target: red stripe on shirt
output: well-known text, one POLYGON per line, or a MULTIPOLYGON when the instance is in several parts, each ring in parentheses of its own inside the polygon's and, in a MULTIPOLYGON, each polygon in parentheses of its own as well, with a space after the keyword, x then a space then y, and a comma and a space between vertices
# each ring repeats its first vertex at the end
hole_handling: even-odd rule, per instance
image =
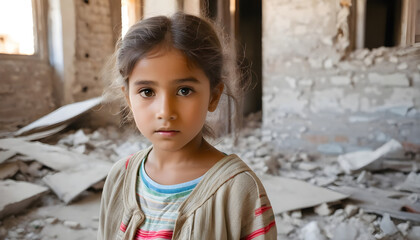
POLYGON ((256 217, 262 214, 266 211, 272 208, 271 206, 264 206, 255 210, 255 217, 256 217))
POLYGON ((270 231, 270 230, 275 224, 275 220, 272 221, 272 222, 265 227, 259 229, 253 232, 247 236, 241 239, 246 240, 250 240, 255 238, 261 235, 263 235, 270 231))
POLYGON ((120 226, 120 230, 124 232, 126 231, 127 226, 122 222, 120 226))
POLYGON ((138 240, 145 240, 161 238, 166 239, 172 239, 173 231, 171 230, 150 231, 145 231, 140 229, 138 230, 137 230, 135 239, 138 240))
POLYGON ((125 165, 126 170, 127 169, 130 158, 135 154, 131 154, 127 159, 125 165))

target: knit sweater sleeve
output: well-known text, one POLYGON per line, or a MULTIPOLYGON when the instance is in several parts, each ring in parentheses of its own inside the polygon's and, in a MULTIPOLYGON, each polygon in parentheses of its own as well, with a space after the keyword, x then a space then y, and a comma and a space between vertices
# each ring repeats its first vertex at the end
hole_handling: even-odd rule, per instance
POLYGON ((99 223, 97 237, 98 240, 111 239, 115 239, 115 235, 120 225, 121 217, 117 217, 122 214, 123 205, 121 195, 124 178, 126 159, 122 159, 117 162, 114 165, 111 169, 106 179, 102 194, 100 208, 99 223))
POLYGON ((231 232, 236 232, 232 229, 239 227, 238 231, 240 231, 240 239, 277 239, 277 231, 272 207, 265 190, 259 178, 252 172, 247 172, 237 175, 232 183, 232 190, 230 194, 235 194, 228 199, 231 216, 232 218, 228 221, 232 230, 231 232))

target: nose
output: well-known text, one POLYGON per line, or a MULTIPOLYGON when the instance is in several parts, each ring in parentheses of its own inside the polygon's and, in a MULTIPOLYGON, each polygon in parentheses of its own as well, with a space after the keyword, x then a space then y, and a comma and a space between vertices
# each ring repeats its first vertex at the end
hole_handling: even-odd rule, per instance
POLYGON ((156 118, 160 120, 173 120, 177 119, 176 106, 175 99, 172 98, 168 96, 163 96, 159 99, 158 104, 158 108, 156 112, 156 118))

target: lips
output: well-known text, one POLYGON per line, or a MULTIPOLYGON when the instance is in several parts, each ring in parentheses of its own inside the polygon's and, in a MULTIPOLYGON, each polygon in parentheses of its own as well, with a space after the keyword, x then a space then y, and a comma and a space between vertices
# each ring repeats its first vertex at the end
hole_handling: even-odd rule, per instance
POLYGON ((170 136, 174 136, 181 131, 176 130, 166 129, 165 129, 160 129, 154 132, 160 135, 170 137, 170 136))

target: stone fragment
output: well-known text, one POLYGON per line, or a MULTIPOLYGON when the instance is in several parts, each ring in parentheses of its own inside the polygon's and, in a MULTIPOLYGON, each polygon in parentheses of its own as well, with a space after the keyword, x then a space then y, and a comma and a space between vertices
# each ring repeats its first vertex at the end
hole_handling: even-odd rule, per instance
POLYGON ((53 174, 48 175, 43 178, 43 180, 54 192, 58 197, 66 203, 70 202, 85 190, 91 186, 97 183, 105 178, 112 165, 111 163, 104 161, 94 161, 85 163, 72 167, 74 168, 69 169, 53 174))
POLYGON ((359 232, 357 228, 350 224, 344 223, 343 222, 339 224, 338 225, 337 227, 333 229, 333 238, 331 239, 338 240, 353 240, 357 239, 359 232))
POLYGON ((318 214, 320 216, 327 216, 331 215, 332 211, 329 207, 328 204, 324 203, 322 203, 322 204, 314 208, 314 212, 318 214))
POLYGON ((15 151, 7 150, 5 151, 0 151, 0 163, 2 163, 12 157, 17 154, 15 151))
POLYGON ((298 210, 297 211, 293 211, 291 214, 292 219, 293 218, 297 218, 301 219, 302 217, 302 212, 298 210))
POLYGON ((0 167, 0 179, 6 179, 12 177, 19 171, 19 167, 18 162, 6 162, 8 163, 1 164, 0 167))
POLYGON ((12 180, 5 180, 0 182, 0 191, 1 195, 0 202, 0 219, 12 214, 18 213, 23 210, 29 205, 37 199, 43 194, 48 191, 48 188, 30 183, 24 182, 20 182, 12 180))
POLYGON ((80 229, 80 223, 72 221, 64 221, 63 224, 67 227, 74 229, 80 229))
POLYGON ((88 141, 89 143, 89 138, 84 132, 82 129, 80 129, 74 134, 74 138, 73 145, 76 146, 87 143, 88 141))
POLYGON ((407 236, 408 235, 408 231, 410 227, 410 222, 406 221, 408 222, 398 224, 397 227, 400 232, 403 236, 407 236))
POLYGON ((353 216, 358 212, 359 208, 358 206, 351 204, 347 204, 344 209, 344 210, 348 217, 352 217, 353 216))
POLYGON ((39 229, 44 227, 45 226, 45 222, 42 220, 38 219, 33 221, 29 224, 32 228, 36 229, 39 229))
POLYGON ((382 218, 381 222, 380 223, 380 228, 384 234, 385 233, 387 235, 392 235, 399 231, 398 230, 395 225, 393 221, 391 219, 389 215, 390 214, 385 213, 382 218))
POLYGON ((312 221, 310 222, 302 228, 301 237, 301 239, 306 240, 326 240, 326 238, 321 232, 321 230, 317 222, 316 221, 312 221))
POLYGON ((416 193, 420 193, 420 173, 418 174, 415 172, 410 172, 407 177, 405 181, 398 187, 398 189, 406 191, 408 191, 416 193))
POLYGON ((383 75, 376 73, 369 73, 368 76, 369 82, 372 84, 376 84, 389 87, 409 87, 410 85, 409 79, 407 78, 406 74, 401 73, 397 73, 385 75, 383 75))
POLYGON ((45 219, 45 223, 50 224, 54 224, 58 222, 58 219, 54 217, 50 217, 45 219))
POLYGON ((390 62, 393 63, 398 63, 399 60, 398 59, 396 56, 390 56, 389 59, 390 62))

